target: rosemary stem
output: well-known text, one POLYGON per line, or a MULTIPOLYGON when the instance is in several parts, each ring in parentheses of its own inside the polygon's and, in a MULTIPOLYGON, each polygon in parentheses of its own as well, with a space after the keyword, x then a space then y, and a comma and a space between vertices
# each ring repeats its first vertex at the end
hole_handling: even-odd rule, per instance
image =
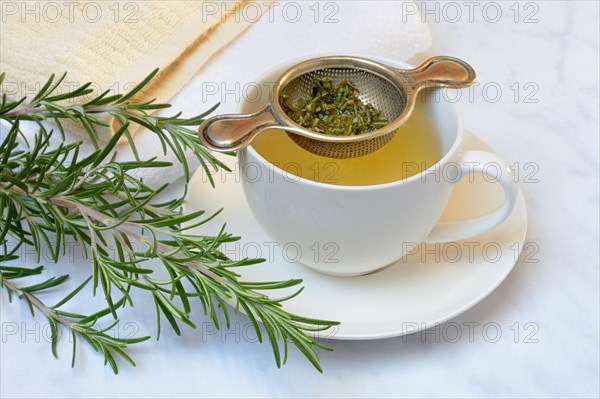
POLYGON ((73 329, 74 323, 62 316, 58 314, 50 308, 43 303, 37 296, 31 293, 20 290, 12 281, 4 277, 0 271, 0 275, 2 279, 2 285, 15 294, 19 297, 25 297, 27 301, 40 311, 46 316, 55 320, 61 324, 69 328, 69 329, 73 329))
MULTIPOLYGON (((0 114, 0 119, 5 119, 9 121, 23 116, 27 116, 32 114, 47 113, 54 116, 62 116, 64 115, 59 115, 54 111, 49 110, 46 106, 36 106, 34 107, 21 107, 11 111, 0 114)), ((83 107, 84 110, 89 113, 112 113, 120 110, 120 107, 111 105, 107 106, 96 106, 92 105, 84 106, 78 105, 79 107, 83 107)))

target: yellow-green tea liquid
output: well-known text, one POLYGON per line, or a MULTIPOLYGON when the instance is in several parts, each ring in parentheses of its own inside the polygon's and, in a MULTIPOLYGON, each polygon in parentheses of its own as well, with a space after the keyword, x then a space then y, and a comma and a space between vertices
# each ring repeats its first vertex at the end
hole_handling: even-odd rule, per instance
POLYGON ((434 128, 422 110, 416 107, 408 121, 398 130, 391 141, 380 149, 365 156, 347 159, 337 159, 319 156, 311 153, 298 146, 285 132, 278 130, 272 130, 261 133, 254 141, 252 145, 264 158, 289 174, 324 183, 343 185, 371 185, 391 182, 407 178, 424 170, 435 164, 440 158, 440 147, 434 128))

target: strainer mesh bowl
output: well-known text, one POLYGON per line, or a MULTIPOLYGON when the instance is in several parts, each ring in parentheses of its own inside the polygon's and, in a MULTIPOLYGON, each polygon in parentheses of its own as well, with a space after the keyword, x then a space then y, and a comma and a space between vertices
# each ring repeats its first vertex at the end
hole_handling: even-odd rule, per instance
MULTIPOLYGON (((361 68, 333 67, 310 71, 293 78, 281 88, 280 94, 287 97, 290 104, 297 104, 299 100, 312 96, 313 81, 314 77, 325 78, 331 78, 333 84, 337 85, 343 81, 350 81, 359 91, 358 97, 364 104, 369 103, 381 111, 382 115, 390 122, 394 121, 404 112, 406 105, 406 95, 400 87, 384 77, 374 72, 361 68)), ((319 138, 311 138, 288 132, 293 141, 305 149, 318 155, 335 158, 348 158, 366 155, 377 150, 390 141, 396 130, 381 134, 385 128, 357 136, 344 136, 344 141, 335 140, 340 136, 329 136, 323 135, 319 138)))

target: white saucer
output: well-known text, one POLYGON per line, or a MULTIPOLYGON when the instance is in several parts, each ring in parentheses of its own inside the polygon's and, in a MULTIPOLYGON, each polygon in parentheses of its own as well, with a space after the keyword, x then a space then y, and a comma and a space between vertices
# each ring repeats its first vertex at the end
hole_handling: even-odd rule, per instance
MULTIPOLYGON (((218 217, 194 232, 215 235, 226 221, 228 231, 243 238, 238 242, 221 248, 230 257, 262 257, 268 259, 265 263, 238 269, 246 281, 268 281, 301 278, 305 289, 299 296, 285 303, 284 309, 304 316, 341 321, 340 326, 319 335, 327 338, 353 340, 375 339, 397 336, 428 328, 458 315, 475 305, 488 295, 504 280, 515 264, 523 246, 527 227, 526 207, 522 191, 511 215, 501 226, 483 236, 455 243, 423 245, 401 260, 381 271, 361 277, 336 277, 320 274, 298 263, 290 262, 296 255, 294 246, 283 247, 278 245, 263 232, 251 213, 242 190, 236 158, 221 156, 236 173, 219 172, 214 175, 216 188, 212 188, 203 170, 199 169, 192 179, 184 206, 186 212, 203 209, 209 213, 225 208, 218 217)), ((476 178, 474 182, 462 181, 455 188, 442 220, 457 220, 480 215, 493 209, 502 202, 503 194, 499 185, 476 178)), ((464 149, 490 150, 489 146, 472 134, 466 133, 464 149)))

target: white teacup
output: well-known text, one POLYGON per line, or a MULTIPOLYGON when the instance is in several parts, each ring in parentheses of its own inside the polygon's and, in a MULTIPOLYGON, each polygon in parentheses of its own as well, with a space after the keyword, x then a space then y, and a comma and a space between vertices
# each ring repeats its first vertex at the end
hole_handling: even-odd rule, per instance
MULTIPOLYGON (((458 105, 443 101, 428 101, 423 105, 437 135, 443 155, 434 166, 404 180, 383 184, 360 186, 345 186, 322 183, 294 176, 267 161, 251 145, 238 152, 244 191, 255 218, 269 236, 283 245, 293 243, 299 250, 300 262, 313 269, 331 275, 350 276, 368 274, 401 259, 411 247, 411 243, 456 241, 480 235, 498 226, 510 214, 517 197, 518 189, 508 165, 495 154, 481 151, 462 151, 463 125, 458 105), (505 197, 501 206, 492 212, 474 219, 449 223, 438 223, 451 194, 453 185, 463 178, 467 178, 475 173, 483 173, 487 180, 496 180, 504 187, 505 197)), ((241 111, 245 113, 258 109, 269 99, 243 104, 241 111)), ((267 82, 286 67, 282 66, 265 75, 262 81, 267 82)), ((382 59, 377 60, 383 63, 401 68, 411 68, 409 65, 382 59)))

